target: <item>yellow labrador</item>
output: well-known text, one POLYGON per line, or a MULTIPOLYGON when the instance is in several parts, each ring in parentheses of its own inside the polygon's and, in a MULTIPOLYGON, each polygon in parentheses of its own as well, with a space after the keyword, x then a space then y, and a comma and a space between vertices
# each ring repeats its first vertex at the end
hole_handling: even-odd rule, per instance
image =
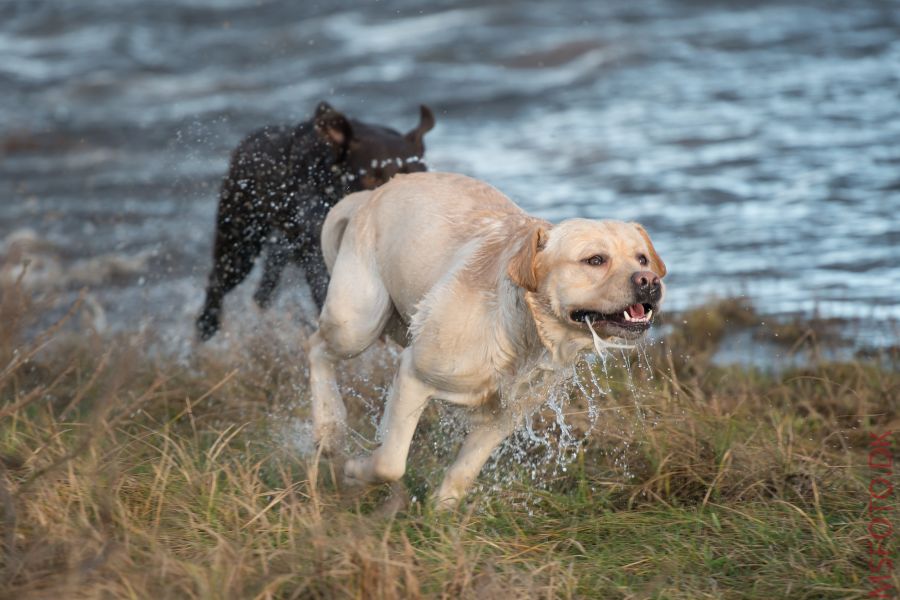
POLYGON ((427 401, 438 399, 475 409, 477 419, 435 496, 440 507, 454 506, 473 482, 491 453, 544 398, 500 398, 509 383, 547 359, 557 366, 573 363, 577 353, 593 345, 592 329, 600 338, 637 339, 646 332, 663 299, 665 267, 644 229, 636 223, 571 219, 555 225, 528 215, 500 192, 482 181, 451 173, 420 173, 398 176, 379 189, 349 195, 330 211, 322 231, 323 253, 332 276, 317 330, 309 339, 309 352, 314 432, 318 444, 332 449, 344 433, 346 412, 335 382, 335 362, 361 353, 386 332, 405 345, 380 426, 381 446, 371 455, 348 460, 344 476, 359 483, 397 480, 403 475, 412 436, 427 401))

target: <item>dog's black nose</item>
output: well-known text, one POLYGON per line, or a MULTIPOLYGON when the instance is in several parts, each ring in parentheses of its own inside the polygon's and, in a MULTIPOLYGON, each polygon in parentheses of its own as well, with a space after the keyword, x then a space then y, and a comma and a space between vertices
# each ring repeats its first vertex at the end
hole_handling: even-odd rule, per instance
POLYGON ((654 273, 650 271, 639 271, 630 276, 636 292, 642 297, 649 299, 659 296, 661 283, 659 277, 654 273))
POLYGON ((655 287, 659 287, 660 279, 656 274, 650 271, 640 271, 634 273, 631 278, 636 288, 641 289, 651 289, 655 287))

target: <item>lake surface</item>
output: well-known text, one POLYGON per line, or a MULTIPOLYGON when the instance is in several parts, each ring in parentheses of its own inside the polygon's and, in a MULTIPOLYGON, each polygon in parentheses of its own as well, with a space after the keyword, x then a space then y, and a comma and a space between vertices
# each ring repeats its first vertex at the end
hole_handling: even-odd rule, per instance
MULTIPOLYGON (((69 298, 87 284, 110 330, 146 327, 184 339, 190 336, 208 271, 218 187, 232 147, 248 132, 264 124, 305 120, 321 98, 356 117, 406 130, 415 125, 420 102, 433 107, 439 124, 426 138, 430 168, 463 172, 490 181, 528 210, 553 221, 573 216, 638 220, 646 226, 669 267, 668 308, 683 309, 715 296, 748 295, 765 314, 816 313, 871 322, 871 336, 900 314, 900 3, 883 0, 783 2, 632 1, 344 2, 143 0, 5 1, 0 10, 0 252, 10 253, 23 238, 46 257, 44 288, 69 298)), ((227 305, 226 323, 249 313, 250 282, 227 305)), ((284 286, 281 303, 289 302, 301 287, 284 286)))

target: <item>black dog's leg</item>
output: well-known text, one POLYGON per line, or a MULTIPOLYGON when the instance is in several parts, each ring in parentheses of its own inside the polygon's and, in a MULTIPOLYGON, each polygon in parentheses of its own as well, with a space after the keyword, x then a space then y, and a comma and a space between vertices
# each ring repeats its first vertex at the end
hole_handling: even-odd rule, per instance
POLYGON ((317 244, 314 248, 307 248, 302 263, 302 267, 305 272, 307 281, 310 288, 313 299, 320 313, 324 304, 330 279, 323 255, 317 244))
POLYGON ((267 232, 265 226, 253 217, 251 202, 253 195, 252 190, 248 193, 237 190, 231 178, 224 184, 217 222, 217 228, 214 246, 213 266, 209 277, 204 308, 196 323, 197 329, 201 340, 205 341, 213 337, 219 328, 224 296, 242 281, 252 269, 255 260, 260 253, 267 232))
POLYGON ((283 271, 291 257, 292 250, 282 235, 267 244, 263 275, 258 288, 254 295, 254 300, 260 308, 267 309, 271 304, 277 286, 283 271))
POLYGON ((240 283, 250 272, 262 246, 262 241, 258 235, 236 238, 226 235, 217 234, 214 264, 206 292, 206 299, 203 310, 197 321, 197 327, 201 340, 205 341, 213 337, 219 328, 224 296, 240 283))

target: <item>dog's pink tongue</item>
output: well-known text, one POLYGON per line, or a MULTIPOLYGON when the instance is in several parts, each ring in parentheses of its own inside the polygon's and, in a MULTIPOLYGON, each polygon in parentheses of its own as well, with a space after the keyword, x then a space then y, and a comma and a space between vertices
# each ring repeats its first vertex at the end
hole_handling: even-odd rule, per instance
POLYGON ((639 304, 634 304, 628 307, 629 316, 633 318, 643 318, 645 314, 644 308, 642 304, 638 303, 639 304))

